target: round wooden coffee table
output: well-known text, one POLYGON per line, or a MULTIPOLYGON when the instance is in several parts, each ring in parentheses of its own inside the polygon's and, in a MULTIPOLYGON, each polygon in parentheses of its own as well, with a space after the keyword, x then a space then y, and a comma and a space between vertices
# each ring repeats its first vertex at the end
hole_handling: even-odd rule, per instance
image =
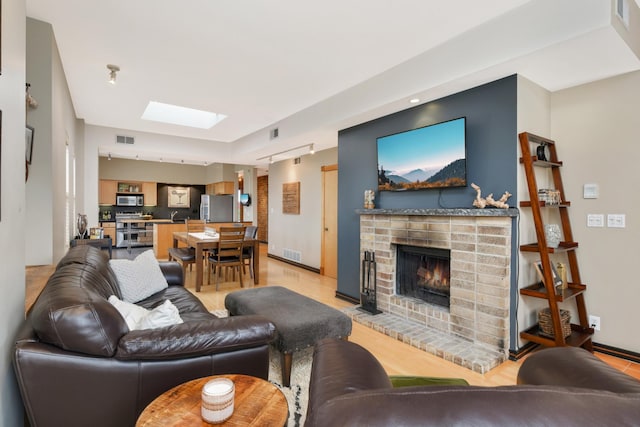
POLYGON ((165 426, 212 426, 201 418, 201 395, 202 387, 211 379, 223 377, 232 380, 235 385, 235 398, 233 415, 222 425, 229 426, 245 426, 249 425, 272 426, 283 426, 287 423, 288 415, 288 406, 285 396, 276 386, 262 379, 244 375, 221 375, 201 378, 184 383, 169 390, 158 397, 148 405, 137 420, 136 427, 165 426))

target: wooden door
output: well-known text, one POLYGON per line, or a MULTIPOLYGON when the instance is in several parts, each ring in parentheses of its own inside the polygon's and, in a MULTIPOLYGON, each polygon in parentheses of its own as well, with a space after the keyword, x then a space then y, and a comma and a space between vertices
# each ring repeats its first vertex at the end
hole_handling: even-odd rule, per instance
POLYGON ((337 165, 322 166, 322 197, 323 201, 322 232, 321 274, 337 279, 337 201, 338 179, 338 172, 337 165))

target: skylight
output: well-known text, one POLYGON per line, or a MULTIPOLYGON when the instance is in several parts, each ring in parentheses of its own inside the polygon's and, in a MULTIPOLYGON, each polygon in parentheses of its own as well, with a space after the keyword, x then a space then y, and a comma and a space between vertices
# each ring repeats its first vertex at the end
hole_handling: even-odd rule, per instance
POLYGON ((197 128, 204 129, 209 129, 227 117, 226 115, 163 103, 150 101, 143 114, 142 119, 147 120, 197 128))

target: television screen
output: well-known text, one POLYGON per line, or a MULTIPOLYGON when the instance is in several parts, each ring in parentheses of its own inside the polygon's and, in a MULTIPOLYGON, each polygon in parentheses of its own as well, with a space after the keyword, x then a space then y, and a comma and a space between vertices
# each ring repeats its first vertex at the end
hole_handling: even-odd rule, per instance
POLYGON ((251 198, 249 194, 245 193, 241 194, 240 195, 240 203, 244 206, 250 206, 251 204, 251 198))
POLYGON ((383 191, 401 191, 451 187, 461 187, 466 186, 466 142, 465 125, 466 117, 456 119, 383 137, 377 138, 378 172, 378 190, 383 191))

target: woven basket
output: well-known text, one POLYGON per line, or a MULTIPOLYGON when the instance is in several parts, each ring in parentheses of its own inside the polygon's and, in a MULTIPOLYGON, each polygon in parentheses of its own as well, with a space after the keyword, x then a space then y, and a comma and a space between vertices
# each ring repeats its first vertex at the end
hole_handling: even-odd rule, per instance
MULTIPOLYGON (((553 323, 550 310, 549 308, 544 308, 538 313, 538 317, 541 334, 550 337, 555 337, 553 323)), ((570 315, 569 311, 560 309, 560 317, 562 328, 563 335, 565 338, 571 335, 570 315)))

